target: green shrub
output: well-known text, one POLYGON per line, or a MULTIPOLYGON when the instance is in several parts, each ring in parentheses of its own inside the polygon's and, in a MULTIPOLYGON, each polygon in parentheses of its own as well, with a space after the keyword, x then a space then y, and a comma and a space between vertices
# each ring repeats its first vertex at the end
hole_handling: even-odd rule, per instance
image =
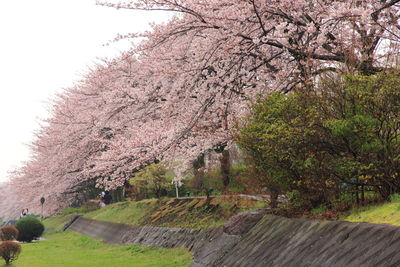
POLYGON ((3 241, 13 240, 17 239, 18 235, 18 229, 13 226, 5 226, 0 228, 0 240, 3 241))
POLYGON ((316 216, 319 215, 320 215, 328 209, 326 205, 322 205, 318 206, 318 207, 311 210, 311 214, 316 216))
POLYGON ((44 226, 37 218, 31 217, 27 217, 20 219, 16 224, 16 228, 18 229, 19 233, 18 240, 20 241, 31 242, 32 240, 41 236, 44 230, 44 226))
POLYGON ((288 191, 286 195, 287 195, 289 202, 288 201, 289 207, 289 208, 295 210, 297 209, 302 210, 306 210, 312 208, 312 204, 311 203, 306 197, 306 196, 297 190, 291 190, 293 191, 288 191))
POLYGON ((12 241, 2 241, 4 242, 0 243, 0 256, 5 260, 6 264, 7 265, 8 265, 13 261, 17 259, 21 251, 21 247, 20 244, 17 243, 12 241))

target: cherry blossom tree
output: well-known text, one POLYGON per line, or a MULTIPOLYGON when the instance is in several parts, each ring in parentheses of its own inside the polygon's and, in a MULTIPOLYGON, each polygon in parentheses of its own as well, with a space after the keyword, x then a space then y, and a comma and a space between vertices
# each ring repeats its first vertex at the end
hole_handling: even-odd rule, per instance
MULTIPOLYGON (((380 70, 391 62, 383 59, 396 50, 399 33, 398 23, 399 9, 397 0, 363 1, 330 0, 316 1, 279 1, 273 0, 261 1, 257 0, 211 1, 196 0, 182 1, 158 0, 120 2, 98 2, 99 4, 117 8, 175 11, 177 15, 169 24, 155 27, 155 31, 143 34, 151 40, 142 44, 137 50, 147 54, 156 49, 160 57, 171 63, 169 70, 179 70, 184 62, 189 62, 182 71, 199 79, 205 71, 211 72, 219 82, 224 81, 242 90, 255 85, 272 89, 290 90, 298 84, 308 82, 318 74, 327 71, 340 71, 344 66, 367 74, 380 70)), ((140 36, 132 33, 131 37, 140 36)))
MULTIPOLYGON (((136 171, 148 164, 162 160, 170 162, 179 162, 186 167, 201 154, 214 149, 221 151, 231 143, 232 137, 230 131, 236 119, 247 112, 247 106, 257 95, 274 90, 286 92, 299 89, 318 82, 318 78, 325 73, 357 72, 365 74, 371 74, 397 65, 397 56, 399 36, 399 0, 359 1, 333 0, 310 1, 244 0, 138 0, 122 2, 98 2, 102 5, 137 10, 165 10, 175 14, 168 23, 153 26, 151 31, 120 36, 116 39, 144 37, 143 41, 129 51, 114 59, 106 60, 89 71, 80 81, 57 96, 52 105, 50 118, 43 122, 43 126, 32 143, 32 158, 15 172, 6 190, 13 193, 9 201, 0 203, 0 208, 30 205, 39 210, 42 195, 46 198, 45 210, 48 215, 83 198, 84 192, 95 185, 102 188, 112 189, 122 185, 136 171)), ((5 208, 5 213, 10 214, 10 210, 5 208)))
POLYGON ((185 115, 179 114, 181 124, 166 147, 182 151, 173 154, 169 148, 167 155, 190 155, 190 160, 207 150, 230 141, 229 130, 235 118, 244 112, 245 102, 260 93, 274 90, 289 91, 315 83, 320 75, 329 72, 359 72, 365 74, 370 74, 396 65, 397 56, 398 26, 399 10, 397 5, 398 1, 326 1, 259 1, 254 0, 244 1, 179 1, 158 1, 99 2, 99 4, 117 8, 172 11, 178 13, 168 24, 155 26, 153 31, 142 34, 134 34, 120 37, 144 37, 148 39, 132 50, 148 73, 156 73, 150 88, 157 88, 156 99, 165 99, 162 110, 181 110, 179 106, 185 107, 185 115), (195 138, 202 130, 206 130, 202 134, 208 138, 195 138))

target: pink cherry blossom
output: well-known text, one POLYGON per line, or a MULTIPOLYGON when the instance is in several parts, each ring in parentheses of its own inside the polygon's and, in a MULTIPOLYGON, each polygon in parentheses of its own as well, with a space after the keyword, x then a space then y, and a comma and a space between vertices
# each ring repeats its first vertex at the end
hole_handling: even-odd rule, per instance
POLYGON ((231 130, 236 121, 247 112, 247 107, 257 95, 272 91, 289 92, 317 82, 319 75, 327 72, 338 73, 348 71, 370 74, 396 65, 399 36, 399 0, 363 1, 323 0, 319 1, 259 0, 138 0, 122 2, 97 2, 102 5, 126 9, 165 10, 176 14, 168 23, 153 26, 153 31, 116 36, 116 40, 123 38, 145 38, 138 45, 114 59, 107 60, 87 72, 83 78, 55 98, 51 107, 52 115, 43 124, 31 145, 32 157, 13 173, 11 181, 0 188, 10 196, 0 202, 0 217, 14 217, 23 207, 29 207, 33 213, 40 213, 40 197, 46 197, 45 214, 49 215, 78 201, 84 201, 88 191, 95 186, 111 190, 121 185, 139 169, 155 161, 164 160, 177 169, 178 179, 198 156, 222 144, 229 146, 232 141, 231 130))

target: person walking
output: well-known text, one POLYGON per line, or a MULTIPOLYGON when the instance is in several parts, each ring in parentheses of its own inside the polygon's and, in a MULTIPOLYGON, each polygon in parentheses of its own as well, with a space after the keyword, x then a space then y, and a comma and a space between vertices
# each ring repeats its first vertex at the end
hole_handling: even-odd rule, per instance
POLYGON ((99 196, 99 201, 100 199, 99 205, 100 207, 104 207, 105 205, 104 200, 105 192, 104 191, 100 193, 99 196))
POLYGON ((111 204, 112 200, 112 197, 109 191, 105 191, 105 193, 103 199, 104 204, 107 205, 111 204))

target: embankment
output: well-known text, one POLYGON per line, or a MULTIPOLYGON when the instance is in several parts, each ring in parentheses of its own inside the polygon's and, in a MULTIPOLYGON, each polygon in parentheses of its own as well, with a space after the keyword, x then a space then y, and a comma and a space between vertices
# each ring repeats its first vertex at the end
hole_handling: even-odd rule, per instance
POLYGON ((297 266, 400 266, 400 254, 398 250, 400 243, 400 227, 376 224, 324 221, 300 219, 290 219, 253 212, 249 212, 234 217, 223 226, 204 230, 155 227, 134 227, 121 224, 93 220, 80 217, 70 225, 69 229, 94 237, 99 237, 110 243, 144 245, 167 248, 178 247, 185 247, 191 250, 194 260, 193 267, 208 266, 297 266))

